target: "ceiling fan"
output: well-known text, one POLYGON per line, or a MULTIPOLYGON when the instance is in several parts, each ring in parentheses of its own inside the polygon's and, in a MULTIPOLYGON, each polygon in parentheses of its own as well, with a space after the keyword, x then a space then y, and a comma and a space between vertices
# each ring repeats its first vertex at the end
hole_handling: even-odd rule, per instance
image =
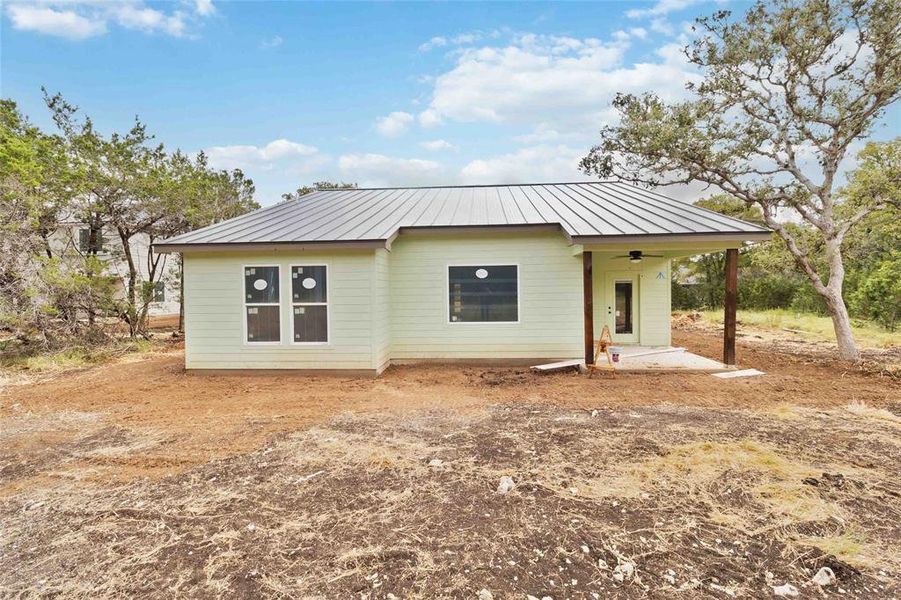
POLYGON ((662 255, 647 254, 643 254, 642 250, 633 250, 629 251, 627 255, 621 255, 613 257, 618 259, 627 258, 629 259, 631 263, 640 263, 643 257, 662 257, 662 255))

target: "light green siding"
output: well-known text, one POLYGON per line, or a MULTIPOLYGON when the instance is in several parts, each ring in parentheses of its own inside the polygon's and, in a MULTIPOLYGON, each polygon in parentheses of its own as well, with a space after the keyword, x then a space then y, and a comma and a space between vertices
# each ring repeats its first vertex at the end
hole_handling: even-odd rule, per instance
POLYGON ((373 368, 379 371, 383 370, 388 364, 390 360, 390 281, 389 277, 390 257, 388 250, 379 249, 374 252, 373 261, 373 290, 372 297, 373 305, 372 336, 373 360, 373 368))
POLYGON ((632 263, 627 259, 613 257, 627 253, 619 250, 614 253, 593 252, 593 279, 594 327, 596 336, 600 334, 606 318, 607 308, 612 302, 612 298, 607 298, 606 273, 611 272, 630 272, 639 274, 638 307, 639 320, 638 324, 639 344, 649 346, 665 346, 671 344, 671 327, 670 323, 671 307, 671 276, 670 272, 671 260, 666 257, 660 258, 646 257, 638 264, 632 263))
POLYGON ((186 367, 190 369, 244 369, 257 368, 280 369, 373 369, 372 338, 374 307, 372 301, 373 251, 316 253, 308 252, 186 254, 184 267, 186 326, 186 367), (291 343, 290 266, 323 264, 328 265, 329 343, 325 345, 296 345, 291 343), (280 265, 281 299, 281 343, 276 345, 246 344, 244 340, 243 265, 280 265))
POLYGON ((390 260, 391 359, 442 358, 563 358, 580 356, 583 329, 581 257, 574 254, 562 235, 554 233, 530 234, 457 235, 451 236, 402 236, 393 243, 390 260), (519 323, 449 323, 447 265, 497 264, 518 264, 519 290, 519 323))
MULTIPOLYGON (((430 359, 492 359, 577 358, 583 355, 582 247, 570 245, 560 233, 468 233, 449 235, 402 234, 389 249, 367 250, 193 253, 185 254, 186 368, 193 369, 349 369, 379 372, 393 360, 430 359), (519 323, 450 323, 448 317, 448 265, 517 264, 519 289, 519 323), (292 345, 290 289, 290 265, 328 265, 329 343, 324 345, 292 345), (246 344, 244 337, 243 266, 279 264, 281 271, 281 343, 271 345, 246 344)), ((625 251, 605 248, 603 252, 594 251, 595 334, 600 334, 606 311, 606 273, 614 269, 639 273, 638 306, 639 342, 643 345, 668 345, 670 341, 670 258, 646 258, 636 266, 625 260, 612 260, 612 256, 625 251)))

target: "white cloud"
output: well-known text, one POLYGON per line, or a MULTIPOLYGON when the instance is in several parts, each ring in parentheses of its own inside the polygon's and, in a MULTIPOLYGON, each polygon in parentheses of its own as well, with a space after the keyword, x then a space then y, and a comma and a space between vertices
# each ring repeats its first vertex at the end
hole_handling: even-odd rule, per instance
MULTIPOLYGON (((286 139, 277 139, 263 146, 247 145, 234 145, 210 147, 205 151, 209 158, 212 167, 229 169, 234 168, 251 169, 256 168, 269 169, 274 168, 276 163, 285 159, 294 159, 316 157, 319 152, 316 147, 293 142, 286 139)), ((321 158, 314 162, 321 163, 321 158)))
POLYGON ((442 120, 439 114, 436 110, 430 108, 419 113, 418 118, 419 122, 422 127, 429 128, 435 127, 441 124, 442 120))
POLYGON ((448 42, 446 38, 442 36, 437 36, 430 39, 429 41, 422 44, 418 48, 420 52, 427 52, 434 48, 438 47, 442 47, 446 46, 448 42))
POLYGON ((431 151, 454 150, 459 148, 455 145, 450 143, 445 140, 441 139, 437 139, 435 140, 421 142, 419 145, 427 150, 431 151))
POLYGON ((655 32, 660 33, 664 35, 671 36, 675 34, 674 27, 666 19, 662 18, 656 18, 651 21, 650 26, 651 30, 655 32))
POLYGON ((195 0, 195 9, 196 13, 202 16, 208 16, 214 14, 216 9, 213 4, 212 0, 195 0))
POLYGON ((641 27, 635 27, 629 29, 629 33, 633 36, 640 39, 646 39, 647 35, 647 30, 641 27))
POLYGON ((575 148, 563 145, 539 145, 533 147, 523 148, 515 152, 484 159, 474 160, 463 167, 460 173, 461 183, 468 184, 560 182, 591 180, 578 170, 578 162, 586 152, 585 148, 575 148))
POLYGON ((187 25, 184 13, 176 11, 169 16, 160 11, 135 4, 118 4, 109 6, 110 15, 118 24, 125 28, 140 30, 146 32, 160 31, 176 37, 185 35, 187 25))
POLYGON ((399 111, 391 112, 388 116, 378 118, 376 124, 376 129, 381 136, 388 137, 397 137, 406 132, 414 120, 414 116, 410 113, 399 111))
POLYGON ((47 7, 17 4, 8 4, 7 13, 15 29, 30 31, 61 37, 73 40, 80 40, 106 33, 106 22, 101 19, 91 19, 78 14, 71 10, 57 10, 47 7))
POLYGON ((74 40, 81 40, 107 33, 109 24, 146 33, 161 33, 175 37, 188 37, 190 26, 203 17, 214 13, 214 8, 210 0, 197 0, 194 14, 176 8, 169 12, 148 6, 141 0, 106 2, 94 0, 47 0, 39 3, 7 2, 5 11, 14 28, 74 40))
POLYGON ((627 17, 635 19, 639 18, 660 16, 682 10, 703 1, 704 0, 659 0, 656 4, 650 8, 646 9, 633 9, 626 12, 627 17))
POLYGON ((432 37, 429 41, 422 44, 418 48, 420 52, 427 52, 435 48, 450 46, 458 46, 471 44, 484 39, 495 39, 501 36, 502 32, 510 30, 493 29, 488 31, 478 30, 461 33, 450 37, 444 36, 438 36, 432 37))
POLYGON ((430 127, 448 121, 523 124, 545 123, 545 128, 564 134, 581 131, 596 132, 597 128, 615 115, 608 107, 615 93, 653 91, 669 102, 684 97, 686 82, 699 79, 696 71, 681 57, 676 61, 668 54, 659 61, 630 64, 623 64, 624 54, 630 43, 624 39, 607 42, 592 38, 582 39, 527 34, 516 37, 504 47, 487 46, 462 50, 451 68, 435 78, 429 106, 419 114, 420 124, 430 127))
POLYGON ((561 143, 565 141, 574 141, 579 140, 589 145, 594 139, 596 132, 592 130, 584 132, 574 132, 562 133, 552 127, 546 123, 539 123, 531 133, 514 136, 512 140, 522 144, 534 144, 561 143))
POLYGON ((445 171, 442 165, 435 161, 419 159, 410 159, 391 157, 380 154, 348 154, 340 157, 338 163, 342 175, 346 180, 359 182, 363 187, 372 187, 398 185, 422 185, 443 183, 445 171))
POLYGON ((276 35, 271 38, 263 39, 260 43, 260 48, 264 49, 268 49, 277 47, 281 45, 284 41, 282 37, 278 35, 276 35))

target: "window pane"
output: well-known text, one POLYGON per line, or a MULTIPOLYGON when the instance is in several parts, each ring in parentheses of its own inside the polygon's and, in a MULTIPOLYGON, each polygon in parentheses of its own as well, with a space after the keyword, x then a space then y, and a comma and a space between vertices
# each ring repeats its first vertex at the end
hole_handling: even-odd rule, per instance
POLYGON ((294 303, 325 303, 327 296, 326 266, 299 266, 297 267, 292 267, 292 298, 294 303))
POLYGON ((509 322, 518 320, 517 291, 517 266, 468 266, 466 267, 449 267, 449 305, 451 322, 509 322))
POLYGON ((164 282, 160 281, 154 283, 153 302, 165 302, 165 286, 164 282))
POLYGON ((294 315, 294 342, 328 342, 327 319, 327 306, 319 305, 317 306, 297 306, 293 307, 294 315))
POLYGON ((247 329, 247 342, 275 342, 280 341, 279 312, 280 306, 252 306, 246 307, 247 329))
POLYGON ((616 281, 615 286, 615 330, 617 334, 629 334, 633 333, 632 297, 632 281, 616 281))
POLYGON ((279 268, 274 267, 246 267, 244 271, 245 287, 245 303, 249 304, 260 303, 279 303, 279 285, 278 276, 279 268))
POLYGON ((90 245, 90 230, 86 228, 78 229, 79 239, 79 250, 82 252, 88 252, 90 245))

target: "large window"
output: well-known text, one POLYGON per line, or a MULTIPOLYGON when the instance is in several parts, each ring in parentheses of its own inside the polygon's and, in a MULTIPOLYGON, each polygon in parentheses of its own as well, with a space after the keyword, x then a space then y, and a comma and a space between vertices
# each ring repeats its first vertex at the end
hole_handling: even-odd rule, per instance
POLYGON ((515 322, 519 321, 518 306, 518 267, 514 265, 477 265, 473 266, 450 266, 448 271, 449 291, 449 321, 453 323, 486 322, 515 322))
POLYGON ((279 266, 249 266, 244 268, 244 295, 246 326, 246 342, 251 343, 280 343, 280 323, 279 266))
POLYGON ((328 309, 327 266, 323 265, 291 266, 293 343, 328 343, 328 309))

